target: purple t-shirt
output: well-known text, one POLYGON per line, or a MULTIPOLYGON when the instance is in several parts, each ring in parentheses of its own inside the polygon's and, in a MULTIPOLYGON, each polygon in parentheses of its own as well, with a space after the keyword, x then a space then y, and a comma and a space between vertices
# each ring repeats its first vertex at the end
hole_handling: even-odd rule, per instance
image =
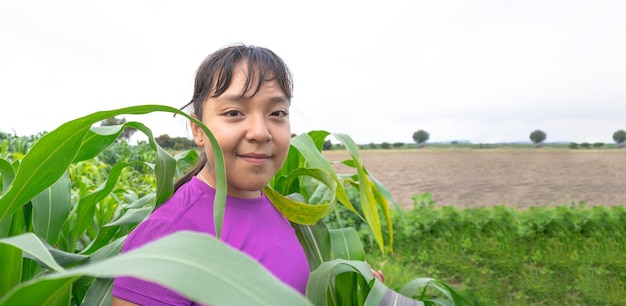
MULTIPOLYGON (((304 294, 309 275, 309 265, 303 249, 293 229, 288 221, 271 203, 264 193, 261 197, 254 199, 244 199, 227 197, 222 234, 222 241, 254 258, 283 282, 304 294)), ((190 181, 181 186, 173 195, 130 233, 125 242, 122 252, 126 252, 154 240, 181 230, 188 230, 205 233, 215 236, 213 217, 213 201, 216 191, 194 176, 190 181)), ((114 296, 142 305, 197 305, 174 291, 156 284, 129 277, 120 277, 115 279, 112 291, 114 296)))

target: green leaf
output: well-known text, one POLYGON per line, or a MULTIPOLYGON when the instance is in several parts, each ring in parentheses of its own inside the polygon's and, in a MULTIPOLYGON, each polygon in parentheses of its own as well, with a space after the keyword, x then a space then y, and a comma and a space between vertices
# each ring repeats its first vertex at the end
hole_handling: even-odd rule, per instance
POLYGON ((61 232, 66 220, 70 213, 71 207, 71 184, 69 174, 67 170, 57 181, 31 200, 33 207, 33 212, 32 216, 34 232, 40 237, 44 239, 50 244, 56 244, 60 236, 61 232))
POLYGON ((7 190, 14 178, 15 174, 15 172, 12 165, 7 160, 0 158, 0 179, 2 183, 2 189, 0 189, 0 195, 1 195, 7 190))
MULTIPOLYGON (((22 251, 18 248, 14 246, 6 244, 0 244, 0 261, 2 267, 2 271, 0 274, 0 296, 4 295, 11 289, 19 284, 22 277, 22 270, 23 266, 22 255, 22 251)), ((6 232, 2 233, 10 236, 20 234, 24 231, 25 224, 24 223, 24 213, 20 209, 3 222, 7 224, 6 232)))
POLYGON ((26 302, 35 305, 44 305, 59 297, 55 293, 68 287, 81 276, 91 276, 101 278, 109 278, 121 276, 131 276, 155 282, 170 288, 198 302, 216 305, 311 305, 303 296, 283 283, 257 262, 245 254, 240 252, 211 236, 193 232, 181 231, 155 241, 129 252, 97 262, 83 265, 77 268, 49 274, 22 284, 0 299, 0 305, 20 305, 26 302))
POLYGON ((355 228, 348 227, 350 228, 332 229, 329 230, 334 259, 356 260, 365 261, 365 252, 359 236, 355 228))
POLYGON ((62 125, 54 131, 44 135, 34 144, 30 151, 26 154, 22 160, 21 165, 13 181, 6 192, 0 199, 0 222, 21 207, 31 199, 51 185, 61 177, 73 159, 88 129, 90 124, 89 120, 84 117, 66 123, 62 125))
MULTIPOLYGON (((127 114, 134 115, 140 115, 159 111, 172 113, 181 115, 200 126, 209 139, 215 156, 216 194, 214 201, 214 217, 217 237, 221 237, 221 232, 226 194, 226 177, 223 154, 216 139, 208 128, 200 121, 188 114, 178 109, 162 105, 141 105, 113 110, 96 112, 86 116, 69 121, 38 139, 24 157, 13 181, 0 199, 0 224, 13 213, 60 178, 72 162, 92 156, 102 150, 110 144, 112 137, 122 128, 118 127, 112 128, 113 132, 108 129, 90 128, 96 123, 111 117, 127 114), (101 138, 97 139, 98 132, 102 133, 101 138)), ((173 185, 169 178, 174 175, 171 156, 156 144, 153 137, 148 137, 152 146, 157 149, 158 160, 155 169, 157 176, 157 203, 163 203, 171 194, 173 185)), ((137 128, 151 135, 148 128, 137 122, 129 122, 124 126, 137 128)))
POLYGON ((407 296, 416 297, 418 300, 431 302, 435 302, 440 305, 462 305, 466 303, 465 299, 453 288, 444 282, 433 278, 416 278, 402 287, 400 293, 407 296), (431 299, 426 296, 426 292, 428 288, 434 289, 442 295, 446 297, 446 300, 438 299, 431 299))
MULTIPOLYGON (((318 168, 327 171, 337 183, 336 192, 337 200, 352 211, 356 213, 356 209, 354 208, 336 173, 332 165, 320 152, 309 134, 301 134, 291 139, 291 145, 297 149, 302 155, 306 161, 307 168, 318 168)), ((319 135, 319 133, 312 132, 313 135, 319 135)))
POLYGON ((51 254, 48 250, 45 244, 35 234, 31 233, 26 233, 21 235, 5 238, 0 239, 0 244, 9 245, 16 247, 20 249, 24 252, 30 254, 32 258, 33 258, 44 264, 47 267, 55 271, 62 271, 64 270, 55 260, 51 254))
POLYGON ((416 300, 398 293, 392 290, 385 286, 382 282, 376 281, 373 286, 368 295, 364 305, 367 306, 410 306, 417 305, 415 306, 425 305, 423 302, 416 300))
POLYGON ((113 285, 113 279, 109 278, 105 279, 101 278, 95 280, 89 287, 86 293, 85 297, 83 301, 83 305, 96 306, 107 306, 111 305, 112 296, 111 293, 113 285))
POLYGON ((109 195, 114 188, 124 168, 130 165, 130 164, 122 162, 117 162, 111 169, 107 177, 105 182, 89 194, 81 198, 80 199, 76 209, 76 224, 74 225, 72 234, 75 240, 87 230, 93 223, 93 217, 95 208, 97 203, 109 195))
MULTIPOLYGON (((66 252, 62 251, 51 246, 47 241, 40 237, 36 237, 46 249, 53 258, 54 262, 58 263, 61 266, 66 266, 81 262, 89 257, 84 255, 74 253, 66 252)), ((42 268, 50 268, 47 263, 42 261, 37 256, 41 255, 36 255, 25 253, 23 257, 32 259, 39 264, 42 268)), ((30 239, 29 237, 24 239, 30 239)), ((17 235, 13 237, 18 237, 17 235)))
POLYGON ((317 268, 321 263, 331 259, 331 246, 329 232, 326 225, 321 220, 312 225, 307 225, 292 223, 301 245, 302 245, 307 257, 311 271, 317 268))
POLYGON ((152 207, 142 207, 144 208, 129 209, 118 219, 114 221, 104 225, 105 227, 125 225, 135 225, 139 223, 144 220, 152 213, 153 209, 152 207))
MULTIPOLYGON (((377 188, 372 184, 366 171, 360 161, 360 156, 357 144, 347 135, 343 134, 333 134, 346 148, 352 157, 352 162, 357 171, 357 175, 359 184, 358 190, 359 190, 361 206, 365 219, 373 234, 375 239, 379 246, 381 252, 384 252, 384 239, 382 233, 380 218, 377 206, 378 205, 377 200, 383 200, 384 198, 380 197, 376 198, 373 189, 377 188)), ((386 201, 380 204, 380 205, 386 218, 388 221, 388 229, 390 232, 390 237, 392 237, 392 230, 388 206, 386 201)))
POLYGON ((314 224, 323 217, 328 208, 328 204, 323 204, 311 205, 295 201, 282 195, 268 186, 267 186, 262 189, 266 195, 270 200, 271 203, 291 222, 302 224, 314 224))
MULTIPOLYGON (((336 302, 341 298, 334 296, 335 288, 335 277, 344 273, 356 273, 368 284, 375 279, 371 272, 368 264, 362 261, 351 261, 340 259, 335 259, 323 263, 316 269, 312 271, 307 284, 306 295, 315 305, 340 305, 336 302)), ((352 287, 352 290, 357 290, 356 287, 352 287)))

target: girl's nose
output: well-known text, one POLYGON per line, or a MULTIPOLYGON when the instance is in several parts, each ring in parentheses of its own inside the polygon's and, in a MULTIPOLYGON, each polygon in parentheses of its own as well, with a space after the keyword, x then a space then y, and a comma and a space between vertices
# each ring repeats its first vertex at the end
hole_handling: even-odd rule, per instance
POLYGON ((265 142, 271 140, 271 134, 268 128, 268 124, 263 116, 250 116, 249 124, 248 128, 247 137, 250 141, 265 142))

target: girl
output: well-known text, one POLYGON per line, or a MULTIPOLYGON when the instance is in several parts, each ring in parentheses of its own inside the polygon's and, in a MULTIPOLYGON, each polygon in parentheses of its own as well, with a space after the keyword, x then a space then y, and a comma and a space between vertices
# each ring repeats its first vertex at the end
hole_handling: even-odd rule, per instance
MULTIPOLYGON (((288 153, 291 135, 289 117, 289 110, 292 93, 292 80, 290 71, 281 58, 268 49, 253 46, 233 45, 221 49, 208 56, 199 67, 196 74, 193 98, 184 108, 190 107, 192 114, 211 130, 223 150, 227 179, 227 196, 222 233, 222 241, 253 257, 282 281, 304 294, 309 274, 309 265, 305 254, 291 225, 273 206, 262 190, 281 167, 288 153)), ((212 211, 216 180, 213 165, 214 157, 209 140, 198 125, 190 123, 195 143, 203 149, 200 163, 176 183, 174 195, 154 211, 150 217, 136 227, 128 237, 121 252, 125 252, 177 231, 190 230, 215 235, 212 211)), ((153 283, 122 276, 114 281, 112 305, 197 305, 173 291, 153 283)))

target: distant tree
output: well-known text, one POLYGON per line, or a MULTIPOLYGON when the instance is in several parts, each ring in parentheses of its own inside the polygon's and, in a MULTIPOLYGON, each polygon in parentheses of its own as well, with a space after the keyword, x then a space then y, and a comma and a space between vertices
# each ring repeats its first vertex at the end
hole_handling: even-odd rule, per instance
POLYGON ((546 139, 547 136, 546 133, 540 130, 536 130, 530 133, 530 140, 534 143, 536 147, 540 147, 542 142, 546 139))
POLYGON ((623 147, 625 142, 626 142, 626 131, 622 130, 617 130, 613 135, 613 139, 616 143, 618 146, 623 147))
POLYGON ((572 149, 578 149, 578 144, 574 142, 572 142, 569 144, 569 148, 572 149))
POLYGON ((596 142, 592 144, 593 148, 600 148, 604 147, 605 144, 602 142, 596 142))
POLYGON ((376 149, 377 147, 378 146, 374 143, 371 143, 368 145, 370 149, 376 149))
POLYGON ((414 132, 412 136, 413 140, 421 147, 429 138, 429 133, 423 130, 419 130, 415 132, 414 132))
POLYGON ((390 143, 386 142, 382 142, 381 145, 380 145, 382 149, 389 149, 391 147, 390 143))
POLYGON ((164 148, 178 150, 178 151, 190 149, 195 146, 195 142, 189 138, 183 137, 179 137, 171 138, 168 134, 164 134, 154 138, 158 145, 164 148))
POLYGON ((584 142, 580 144, 581 148, 589 149, 591 148, 591 144, 586 142, 584 142))
POLYGON ((174 140, 167 134, 163 134, 154 139, 158 145, 164 148, 173 148, 174 146, 174 140))
POLYGON ((332 148, 332 144, 330 140, 325 140, 323 144, 323 150, 331 150, 332 148))
POLYGON ((405 144, 402 142, 395 142, 391 145, 395 148, 399 148, 404 147, 405 144))
MULTIPOLYGON (((126 123, 126 119, 122 117, 121 119, 115 118, 117 117, 111 117, 102 121, 100 125, 103 126, 110 126, 121 125, 125 123, 126 123)), ((119 137, 126 140, 129 140, 130 138, 137 130, 133 128, 127 127, 122 132, 119 137)))

